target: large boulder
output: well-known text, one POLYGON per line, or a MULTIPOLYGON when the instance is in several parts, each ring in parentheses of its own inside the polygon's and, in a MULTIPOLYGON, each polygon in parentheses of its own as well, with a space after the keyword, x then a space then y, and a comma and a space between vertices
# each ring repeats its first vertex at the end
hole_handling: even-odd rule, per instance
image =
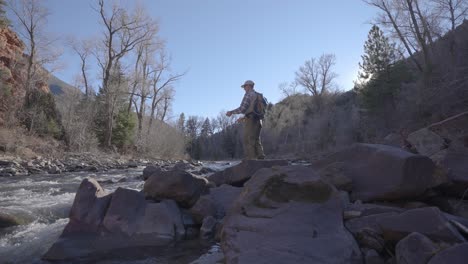
POLYGON ((203 195, 190 210, 191 213, 196 223, 201 224, 205 217, 210 216, 220 219, 225 216, 226 212, 230 209, 233 203, 237 198, 241 192, 241 188, 228 185, 223 185, 214 188, 210 188, 209 194, 203 195))
POLYGON ((426 236, 436 242, 456 243, 465 242, 464 238, 447 220, 438 208, 434 207, 428 207, 424 208, 420 208, 406 211, 400 214, 396 214, 384 216, 377 219, 377 223, 383 234, 385 240, 396 243, 408 235, 414 232, 417 232, 426 236))
POLYGON ((329 165, 322 169, 318 172, 324 179, 326 179, 336 187, 337 189, 345 191, 352 191, 353 187, 352 185, 352 181, 347 175, 346 177, 345 168, 345 163, 343 162, 337 162, 335 163, 329 164, 329 165))
POLYGON ((218 209, 215 204, 215 202, 212 197, 211 195, 205 195, 201 197, 200 197, 193 207, 191 207, 189 211, 192 216, 195 223, 200 225, 205 217, 209 216, 213 217, 217 215, 218 209))
POLYGON ((72 206, 70 211, 69 218, 70 220, 68 224, 65 228, 63 234, 66 235, 70 233, 87 232, 97 232, 103 220, 111 199, 112 195, 106 193, 96 180, 91 178, 86 178, 81 183, 78 189, 72 206))
POLYGON ((223 184, 227 184, 237 186, 242 186, 246 181, 250 179, 253 174, 257 171, 262 168, 270 168, 274 166, 283 166, 288 165, 288 161, 284 160, 244 160, 239 164, 228 168, 222 171, 217 172, 209 176, 208 179, 209 181, 214 183, 218 186, 223 184))
POLYGON ((333 154, 328 157, 313 163, 313 167, 320 169, 325 168, 331 164, 339 162, 342 163, 342 170, 345 176, 349 177, 352 181, 351 199, 355 200, 369 201, 380 200, 396 200, 418 196, 423 194, 427 189, 436 186, 436 180, 434 174, 435 165, 429 158, 421 155, 416 155, 398 148, 384 145, 366 144, 355 144, 355 145, 333 154))
POLYGON ((463 197, 463 195, 467 196, 465 192, 468 188, 468 148, 465 150, 459 150, 449 149, 445 152, 443 157, 440 162, 443 167, 448 171, 448 177, 450 181, 450 184, 443 186, 442 190, 448 195, 453 196, 463 197))
POLYGON ((449 197, 436 197, 430 200, 431 204, 436 206, 445 212, 468 219, 468 201, 464 200, 457 199, 449 197))
POLYGON ((385 247, 385 241, 383 237, 383 232, 378 224, 378 220, 384 217, 398 214, 394 212, 383 213, 370 215, 352 219, 345 222, 346 227, 354 236, 361 247, 366 248, 373 249, 378 252, 382 252, 385 247))
POLYGON ((152 175, 156 173, 158 173, 162 172, 162 170, 160 166, 155 166, 151 165, 146 167, 145 168, 143 171, 142 177, 145 181, 152 175))
POLYGON ((411 233, 416 232, 425 236, 436 242, 455 243, 465 242, 464 238, 448 220, 446 216, 438 208, 432 207, 427 207, 408 210, 400 213, 397 211, 390 211, 383 213, 369 215, 355 218, 348 220, 345 224, 348 230, 355 236, 361 247, 371 248, 379 252, 384 249, 385 244, 389 243, 394 245, 411 233))
POLYGON ((165 238, 173 240, 178 240, 185 237, 185 228, 180 210, 175 202, 171 200, 166 200, 159 203, 147 203, 146 206, 143 218, 139 222, 135 233, 138 235, 143 235, 160 238, 165 238))
POLYGON ((464 243, 462 244, 456 245, 440 252, 432 258, 430 260, 427 264, 463 264, 467 263, 468 255, 468 243, 464 243))
POLYGON ((398 243, 395 250, 397 263, 400 264, 404 264, 408 263, 415 264, 426 264, 429 260, 440 248, 427 237, 419 233, 412 233, 406 237, 399 242, 398 243))
POLYGON ((427 128, 441 137, 447 142, 449 142, 449 146, 457 149, 468 148, 468 111, 452 116, 440 122, 435 123, 431 125, 427 128))
POLYGON ((419 154, 424 155, 429 157, 435 154, 441 150, 447 147, 445 142, 443 138, 429 129, 427 128, 423 128, 412 133, 408 136, 407 141, 417 150, 419 154))
POLYGON ((134 190, 119 188, 113 193, 108 196, 94 179, 85 179, 80 186, 70 213, 70 221, 59 238, 42 258, 49 260, 68 260, 87 259, 88 263, 93 261, 87 258, 99 258, 104 255, 124 249, 140 247, 162 246, 185 237, 185 229, 181 212, 175 201, 165 200, 158 203, 146 201, 143 193, 134 190))
POLYGON ((448 194, 461 197, 468 186, 468 112, 464 112, 448 118, 440 122, 432 124, 411 134, 408 139, 411 143, 413 148, 419 153, 425 155, 430 156, 434 162, 448 172, 448 177, 452 184, 448 186, 444 186, 443 190, 448 194))
POLYGON ((139 222, 143 219, 145 214, 146 202, 143 194, 137 191, 128 189, 120 188, 119 186, 112 196, 110 204, 103 221, 103 226, 109 233, 122 233, 128 235, 133 235, 137 229, 139 222))
POLYGON ((226 259, 226 263, 362 263, 361 253, 351 234, 344 228, 342 220, 342 205, 338 192, 332 185, 320 178, 312 169, 301 166, 287 166, 282 167, 262 169, 256 172, 245 185, 243 191, 224 220, 221 235, 221 243, 226 259))
POLYGON ((19 225, 24 224, 24 221, 20 218, 19 217, 9 213, 5 212, 0 212, 0 228, 4 228, 19 225))
POLYGON ((199 198, 207 189, 207 183, 206 179, 194 176, 188 172, 181 170, 173 170, 171 171, 162 171, 159 173, 152 174, 145 182, 143 191, 146 197, 156 200, 161 200, 168 199, 175 200, 180 205, 187 208, 193 206, 199 198))

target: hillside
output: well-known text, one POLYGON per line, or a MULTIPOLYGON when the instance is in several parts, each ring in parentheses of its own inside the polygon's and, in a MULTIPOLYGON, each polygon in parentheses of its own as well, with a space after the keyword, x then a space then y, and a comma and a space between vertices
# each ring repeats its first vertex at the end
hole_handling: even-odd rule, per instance
POLYGON ((50 91, 55 95, 61 95, 65 92, 68 91, 72 91, 78 88, 76 88, 69 84, 63 81, 54 75, 50 75, 48 83, 50 91))
POLYGON ((372 87, 371 96, 366 98, 360 91, 354 90, 342 93, 328 94, 326 100, 327 106, 321 111, 314 111, 311 96, 305 95, 295 95, 287 98, 275 105, 266 120, 264 132, 265 144, 272 153, 299 153, 309 154, 346 146, 354 142, 384 143, 401 145, 408 134, 421 128, 468 110, 468 61, 464 58, 468 57, 468 21, 464 21, 453 33, 456 48, 452 51, 449 44, 450 34, 436 40, 432 49, 434 56, 434 68, 431 76, 425 80, 411 67, 409 59, 398 62, 400 69, 394 73, 392 79, 401 80, 390 94, 386 94, 379 85, 372 87), (454 60, 450 60, 452 52, 456 55, 454 60), (368 100, 374 100, 371 107, 368 100), (410 78, 400 77, 408 74, 410 78))

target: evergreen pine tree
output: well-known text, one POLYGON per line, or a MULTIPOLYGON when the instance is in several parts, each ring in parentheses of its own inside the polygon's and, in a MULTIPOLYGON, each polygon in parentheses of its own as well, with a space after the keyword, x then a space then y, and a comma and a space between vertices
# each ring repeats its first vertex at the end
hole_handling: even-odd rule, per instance
POLYGON ((359 77, 365 79, 372 77, 373 75, 382 73, 389 70, 389 68, 397 59, 396 51, 394 43, 390 43, 387 37, 385 37, 383 33, 378 26, 374 25, 371 29, 368 35, 368 39, 365 43, 364 48, 364 55, 362 55, 362 63, 359 63, 360 70, 359 77))
POLYGON ((124 108, 126 108, 126 103, 128 100, 128 95, 127 91, 128 87, 128 80, 123 71, 122 66, 119 62, 113 68, 110 76, 109 85, 106 90, 101 87, 96 97, 97 109, 97 113, 94 121, 96 134, 101 145, 108 148, 111 145, 115 145, 120 148, 125 147, 125 144, 129 143, 129 140, 120 138, 118 140, 114 140, 115 133, 119 133, 118 137, 127 136, 132 137, 132 135, 128 133, 124 127, 119 127, 120 131, 113 130, 118 126, 134 126, 131 122, 127 122, 126 118, 134 118, 129 116, 124 116, 120 111, 124 108), (107 143, 110 138, 110 144, 107 143), (126 132, 120 133, 125 130, 126 132), (121 122, 118 125, 117 122, 121 122))
POLYGON ((128 113, 125 108, 121 108, 118 113, 116 117, 115 126, 113 130, 112 144, 116 146, 121 150, 124 150, 132 144, 133 134, 134 136, 134 131, 136 123, 135 117, 132 113, 128 113))
POLYGON ((402 82, 408 82, 412 77, 405 65, 404 61, 398 61, 398 58, 394 43, 391 43, 378 26, 374 25, 369 32, 367 41, 364 46, 364 55, 362 55, 362 63, 359 64, 360 68, 359 76, 360 80, 356 84, 355 88, 359 93, 365 108, 372 110, 374 112, 379 112, 395 108, 395 99, 399 91, 402 82))
POLYGON ((181 113, 177 122, 177 129, 181 132, 185 132, 185 114, 183 113, 181 113))
POLYGON ((204 138, 208 138, 209 137, 213 134, 213 130, 209 118, 206 118, 201 128, 200 137, 204 138))

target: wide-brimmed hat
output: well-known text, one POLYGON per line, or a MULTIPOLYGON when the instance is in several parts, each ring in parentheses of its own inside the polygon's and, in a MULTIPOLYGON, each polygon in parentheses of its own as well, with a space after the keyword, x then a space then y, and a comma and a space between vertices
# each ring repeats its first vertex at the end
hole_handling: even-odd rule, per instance
POLYGON ((246 80, 248 81, 245 81, 243 85, 240 86, 243 88, 247 85, 251 85, 253 87, 255 83, 251 80, 246 80))

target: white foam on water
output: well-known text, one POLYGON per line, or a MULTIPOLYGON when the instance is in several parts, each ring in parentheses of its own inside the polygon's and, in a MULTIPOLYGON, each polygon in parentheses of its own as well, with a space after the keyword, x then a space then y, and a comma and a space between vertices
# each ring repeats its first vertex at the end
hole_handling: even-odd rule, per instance
POLYGON ((220 171, 233 166, 240 164, 241 161, 217 161, 215 162, 207 162, 203 164, 203 167, 206 167, 212 169, 216 171, 220 171))
POLYGON ((0 206, 7 207, 36 208, 48 207, 53 206, 59 204, 71 204, 75 196, 75 193, 64 193, 56 195, 51 195, 55 190, 48 191, 44 193, 39 192, 30 190, 20 189, 4 196, 0 196, 0 206))
POLYGON ((42 223, 38 221, 35 221, 27 225, 17 227, 10 233, 0 238, 0 259, 8 263, 31 263, 35 261, 39 261, 40 258, 58 238, 66 224, 68 223, 68 219, 59 219, 51 223, 42 223))

